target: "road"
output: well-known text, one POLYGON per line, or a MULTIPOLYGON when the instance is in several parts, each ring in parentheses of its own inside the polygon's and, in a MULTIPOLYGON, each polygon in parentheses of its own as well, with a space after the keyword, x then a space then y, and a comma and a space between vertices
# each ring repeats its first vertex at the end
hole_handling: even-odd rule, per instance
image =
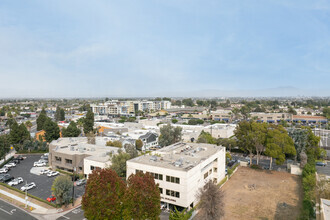
POLYGON ((57 220, 69 220, 67 219, 76 220, 86 220, 84 219, 88 220, 84 217, 84 213, 82 209, 80 208, 82 207, 79 207, 66 214, 61 216, 62 217, 57 218, 57 220))
POLYGON ((7 220, 17 220, 21 219, 28 220, 38 220, 32 216, 28 213, 22 210, 21 209, 11 205, 6 202, 2 200, 0 200, 0 219, 7 220))

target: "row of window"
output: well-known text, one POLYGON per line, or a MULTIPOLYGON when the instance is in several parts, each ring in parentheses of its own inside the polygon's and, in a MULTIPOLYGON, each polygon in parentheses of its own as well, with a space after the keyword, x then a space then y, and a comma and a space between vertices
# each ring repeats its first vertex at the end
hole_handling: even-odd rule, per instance
POLYGON ((166 176, 166 181, 169 182, 180 184, 180 178, 171 176, 166 176))
MULTIPOLYGON (((180 198, 180 193, 179 192, 167 189, 166 190, 166 195, 178 198, 180 198)), ((160 192, 160 194, 163 194, 163 188, 159 188, 160 192)))
MULTIPOLYGON (((209 171, 204 174, 204 179, 205 179, 210 175, 212 174, 212 167, 209 171)), ((217 168, 213 168, 213 170, 216 174, 217 171, 217 168)))
MULTIPOLYGON (((180 178, 171 176, 166 176, 166 181, 168 182, 180 184, 180 178)), ((150 173, 154 178, 154 179, 163 180, 163 175, 161 174, 149 172, 146 173, 150 173)), ((143 171, 141 170, 136 169, 135 172, 137 173, 142 172, 143 174, 143 171)))
MULTIPOLYGON (((55 160, 58 162, 61 162, 62 160, 62 158, 60 157, 55 156, 55 160)), ((70 164, 72 164, 72 160, 68 159, 65 159, 65 163, 70 164)))

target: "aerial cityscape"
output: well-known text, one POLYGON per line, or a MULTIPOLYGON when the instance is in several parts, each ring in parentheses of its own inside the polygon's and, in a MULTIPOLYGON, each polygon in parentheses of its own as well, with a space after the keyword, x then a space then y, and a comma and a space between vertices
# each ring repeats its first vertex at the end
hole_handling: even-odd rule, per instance
POLYGON ((76 220, 97 219, 224 220, 247 219, 330 220, 330 43, 330 3, 321 0, 311 1, 196 1, 35 1, 0 1, 0 83, 0 219, 76 220))

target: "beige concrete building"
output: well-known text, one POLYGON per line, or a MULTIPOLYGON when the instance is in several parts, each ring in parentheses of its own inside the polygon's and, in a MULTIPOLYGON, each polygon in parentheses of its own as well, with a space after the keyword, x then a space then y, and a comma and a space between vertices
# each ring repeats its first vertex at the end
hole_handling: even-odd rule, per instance
POLYGON ((253 112, 250 114, 250 118, 257 118, 257 121, 261 122, 276 123, 280 122, 281 120, 288 121, 292 121, 292 119, 293 115, 289 113, 269 113, 257 112, 253 112))

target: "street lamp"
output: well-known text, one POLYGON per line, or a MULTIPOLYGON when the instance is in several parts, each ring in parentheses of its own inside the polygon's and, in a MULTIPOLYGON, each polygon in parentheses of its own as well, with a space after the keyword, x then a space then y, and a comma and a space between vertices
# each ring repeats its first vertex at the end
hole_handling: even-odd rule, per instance
POLYGON ((72 196, 72 206, 74 206, 74 187, 75 177, 76 167, 74 167, 73 172, 72 181, 73 181, 72 196))

